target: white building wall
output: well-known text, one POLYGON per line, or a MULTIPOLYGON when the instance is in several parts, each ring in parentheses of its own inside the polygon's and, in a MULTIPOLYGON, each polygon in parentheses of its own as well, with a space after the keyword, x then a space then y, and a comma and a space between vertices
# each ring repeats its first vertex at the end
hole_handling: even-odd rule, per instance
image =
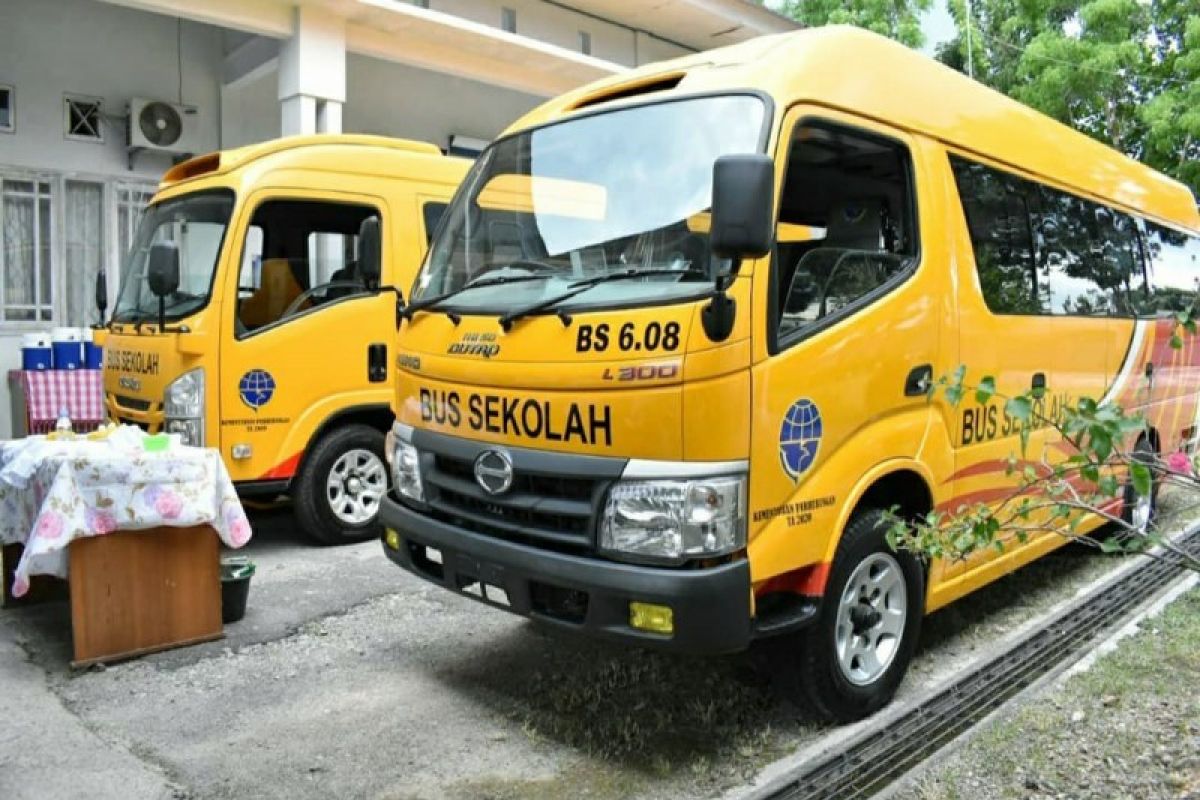
MULTIPOLYGON (((138 177, 155 179, 171 164, 168 156, 142 155, 131 174, 127 167, 124 117, 129 99, 136 96, 173 101, 178 100, 177 22, 172 18, 85 0, 0 0, 0 82, 16 87, 16 133, 0 135, 0 165, 138 177), (64 135, 63 93, 102 97, 106 118, 104 144, 67 140, 64 135)), ((196 23, 182 22, 182 95, 185 102, 198 108, 195 117, 203 150, 218 147, 221 44, 219 29, 196 23)))
MULTIPOLYGON (((349 53, 346 64, 347 88, 342 128, 345 133, 367 133, 427 141, 446 149, 451 133, 490 140, 517 118, 544 100, 539 97, 404 65, 349 53)), ((251 81, 223 89, 222 146, 226 148, 240 146, 278 135, 277 73, 272 71, 251 81)))
POLYGON ((219 28, 85 0, 0 0, 0 82, 15 88, 15 133, 0 133, 0 177, 44 176, 52 186, 52 246, 54 322, 0 323, 0 439, 11 436, 7 372, 20 366, 19 342, 22 332, 64 323, 67 291, 91 293, 89 287, 70 286, 82 279, 67 272, 66 188, 73 179, 102 186, 101 264, 109 278, 110 296, 115 296, 119 261, 118 198, 122 186, 151 187, 171 162, 170 156, 143 153, 129 170, 126 152, 125 108, 131 96, 178 101, 180 88, 178 67, 182 64, 182 95, 184 102, 197 108, 198 150, 214 150, 219 144, 221 44, 219 28), (104 143, 70 140, 65 137, 64 93, 102 98, 104 143))
POLYGON ((456 134, 490 140, 517 118, 544 100, 539 97, 442 74, 362 56, 350 55, 347 59, 347 103, 344 109, 343 128, 346 133, 373 133, 429 141, 443 148, 447 148, 449 135, 456 134))
POLYGON ((271 70, 254 79, 221 88, 221 148, 228 149, 266 140, 280 135, 280 112, 278 98, 278 75, 276 70, 271 70))
POLYGON ((507 7, 516 11, 516 34, 527 36, 571 50, 579 51, 579 31, 586 31, 591 34, 592 56, 627 66, 635 66, 653 61, 685 55, 692 51, 647 34, 633 31, 629 28, 537 0, 430 0, 429 9, 448 13, 498 28, 501 24, 501 9, 507 7))

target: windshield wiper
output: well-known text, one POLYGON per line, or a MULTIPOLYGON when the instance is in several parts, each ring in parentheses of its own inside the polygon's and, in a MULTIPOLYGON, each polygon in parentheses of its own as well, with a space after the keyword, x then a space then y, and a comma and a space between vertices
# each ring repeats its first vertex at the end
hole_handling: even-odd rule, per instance
MULTIPOLYGON (((523 275, 497 276, 498 277, 469 282, 455 289, 432 298, 411 302, 404 308, 403 315, 405 319, 410 320, 416 312, 428 310, 439 310, 438 306, 463 292, 474 289, 537 280, 546 280, 551 276, 547 274, 525 274, 523 275)), ((443 310, 456 326, 461 320, 461 316, 451 311, 443 310)))
MULTIPOLYGON (((631 268, 622 271, 600 275, 573 282, 565 292, 503 315, 498 320, 505 333, 520 319, 539 313, 589 290, 597 285, 611 281, 667 275, 680 277, 689 276, 700 277, 707 281, 710 276, 699 270, 686 270, 655 268, 651 269, 631 268)), ((572 318, 566 312, 559 310, 558 316, 565 326, 571 325, 572 318)))

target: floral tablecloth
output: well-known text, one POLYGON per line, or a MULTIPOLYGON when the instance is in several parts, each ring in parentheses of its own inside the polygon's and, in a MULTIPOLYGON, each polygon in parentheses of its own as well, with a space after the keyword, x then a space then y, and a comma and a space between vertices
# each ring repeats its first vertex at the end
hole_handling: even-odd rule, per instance
POLYGON ((67 545, 76 538, 106 534, 116 530, 139 530, 162 526, 183 527, 210 524, 225 544, 236 549, 248 542, 252 531, 221 458, 215 450, 181 446, 175 440, 167 451, 147 452, 142 444, 146 434, 132 426, 124 426, 104 440, 54 441, 38 436, 0 443, 0 543, 23 543, 25 552, 16 568, 11 593, 16 598, 28 592, 30 575, 45 574, 67 577, 67 545))

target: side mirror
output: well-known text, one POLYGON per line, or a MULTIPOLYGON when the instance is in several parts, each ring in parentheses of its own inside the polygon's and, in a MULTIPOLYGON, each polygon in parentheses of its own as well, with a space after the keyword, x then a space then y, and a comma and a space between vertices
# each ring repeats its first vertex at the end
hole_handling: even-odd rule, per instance
POLYGON ((719 258, 732 259, 735 272, 740 259, 761 257, 770 251, 773 241, 774 216, 773 209, 774 179, 774 162, 769 156, 758 154, 734 154, 719 157, 714 164, 710 242, 712 253, 719 258))
POLYGON ((368 288, 373 289, 379 286, 381 275, 381 228, 379 216, 370 216, 362 221, 358 232, 359 272, 368 288))
POLYGON ((97 309, 99 313, 99 325, 103 326, 105 322, 108 298, 106 276, 102 267, 96 274, 95 289, 95 301, 97 309))
POLYGON ((152 244, 149 252, 147 268, 147 278, 151 291, 156 297, 163 298, 177 291, 180 283, 180 262, 178 245, 173 242, 161 242, 152 244))

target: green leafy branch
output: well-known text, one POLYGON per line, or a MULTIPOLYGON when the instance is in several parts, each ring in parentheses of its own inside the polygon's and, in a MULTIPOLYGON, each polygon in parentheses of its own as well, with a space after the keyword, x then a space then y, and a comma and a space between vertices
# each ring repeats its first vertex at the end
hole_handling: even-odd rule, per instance
MULTIPOLYGON (((1003 552, 1012 540, 1024 545, 1034 535, 1050 533, 1089 543, 1105 552, 1141 553, 1182 559, 1189 568, 1200 571, 1200 559, 1179 547, 1151 520, 1138 521, 1112 512, 1116 506, 1156 496, 1158 486, 1171 484, 1185 487, 1200 498, 1196 460, 1178 452, 1164 458, 1137 442, 1147 441, 1148 423, 1140 414, 1130 414, 1117 405, 1087 398, 1057 407, 1054 417, 1044 412, 1046 388, 1037 388, 1012 397, 999 394, 993 376, 985 376, 972 386, 966 382, 966 366, 961 367, 931 383, 926 392, 930 402, 941 392, 950 406, 957 408, 970 393, 981 407, 996 399, 1004 399, 1003 412, 1016 423, 1021 453, 1009 456, 1005 475, 1012 479, 1012 488, 993 501, 965 504, 949 511, 933 511, 914 519, 902 517, 896 508, 891 511, 888 538, 894 548, 911 550, 925 557, 961 561, 987 549, 1003 552), (1049 428, 1051 440, 1066 444, 1066 458, 1049 459, 1050 441, 1034 461, 1027 458, 1032 433, 1049 428), (1079 532, 1085 522, 1098 518, 1104 523, 1107 535, 1097 540, 1079 532)), ((1193 312, 1180 312, 1176 328, 1189 335, 1196 329, 1193 312)))

